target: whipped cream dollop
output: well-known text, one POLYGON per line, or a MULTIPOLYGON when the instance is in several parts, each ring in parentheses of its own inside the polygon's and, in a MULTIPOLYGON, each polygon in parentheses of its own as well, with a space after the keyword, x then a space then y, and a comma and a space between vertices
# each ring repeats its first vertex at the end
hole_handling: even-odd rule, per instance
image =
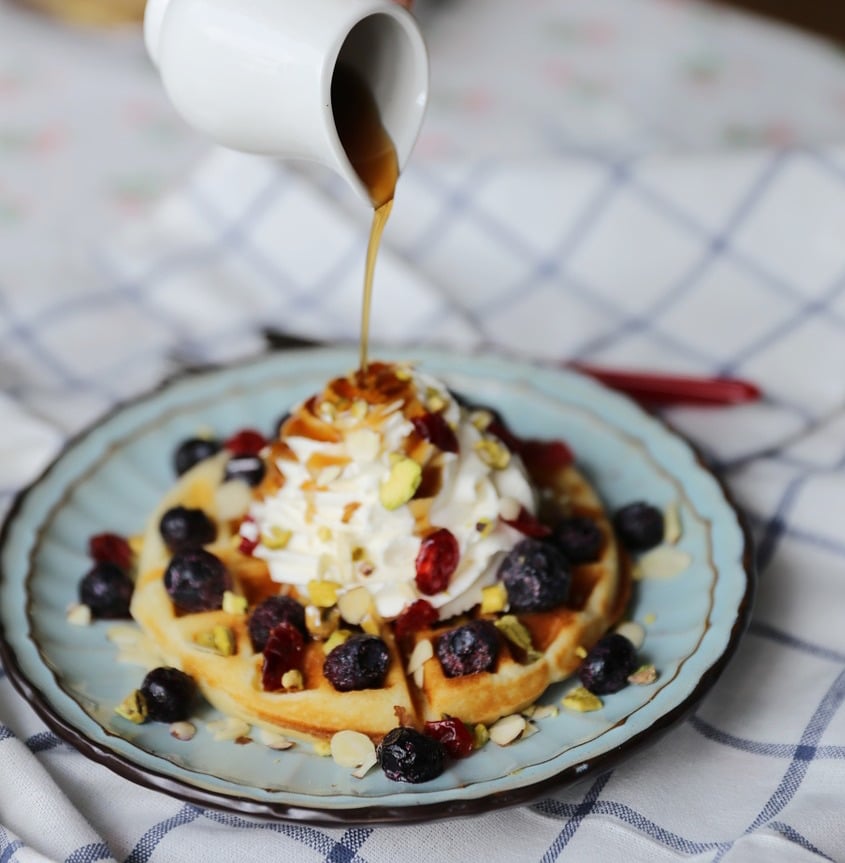
POLYGON ((253 553, 266 561, 273 581, 296 586, 306 596, 312 583, 331 582, 340 593, 362 585, 367 588, 382 619, 393 619, 409 604, 422 597, 438 610, 441 620, 469 609, 481 601, 482 589, 495 581, 502 557, 524 536, 502 520, 513 520, 521 508, 534 515, 538 501, 521 460, 486 430, 490 415, 461 406, 441 382, 409 366, 372 364, 365 373, 355 372, 331 382, 323 393, 300 404, 283 424, 279 440, 270 448, 268 476, 240 529, 244 538, 258 543, 253 553), (423 539, 439 528, 447 528, 456 539, 460 558, 445 590, 430 595, 417 586, 416 562, 423 539), (444 448, 437 434, 426 434, 420 421, 433 416, 451 430, 450 445, 444 448))

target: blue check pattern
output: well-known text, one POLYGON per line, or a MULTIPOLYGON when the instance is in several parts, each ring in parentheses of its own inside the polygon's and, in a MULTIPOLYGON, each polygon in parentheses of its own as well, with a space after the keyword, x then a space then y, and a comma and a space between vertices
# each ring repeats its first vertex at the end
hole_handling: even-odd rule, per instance
MULTIPOLYGON (((845 485, 845 152, 797 150, 707 158, 610 158, 558 148, 550 139, 548 162, 513 165, 485 162, 416 166, 403 179, 377 280, 375 340, 384 344, 446 344, 466 350, 494 350, 553 363, 567 360, 747 377, 764 387, 762 404, 723 411, 675 409, 667 417, 701 447, 746 511, 757 543, 761 585, 751 628, 723 678, 685 723, 614 771, 521 808, 432 825, 336 828, 256 821, 187 804, 132 786, 89 762, 43 727, 0 672, 0 764, 38 777, 23 790, 67 816, 68 829, 50 853, 65 861, 119 860, 134 863, 187 860, 288 859, 358 863, 404 860, 683 861, 845 861, 845 827, 840 816, 845 760, 845 629, 845 546, 840 525, 845 485), (92 794, 112 800, 112 812, 86 798, 92 794)), ((0 361, 16 371, 5 389, 10 409, 66 436, 113 404, 187 363, 223 360, 261 349, 261 324, 321 340, 355 339, 366 217, 335 181, 303 176, 254 159, 220 151, 198 171, 187 189, 163 203, 155 217, 97 253, 88 278, 70 277, 58 302, 40 307, 12 285, 0 283, 0 361)), ((0 863, 26 863, 39 839, 22 831, 19 808, 0 790, 0 863)), ((0 493, 6 506, 22 480, 0 459, 0 493)))

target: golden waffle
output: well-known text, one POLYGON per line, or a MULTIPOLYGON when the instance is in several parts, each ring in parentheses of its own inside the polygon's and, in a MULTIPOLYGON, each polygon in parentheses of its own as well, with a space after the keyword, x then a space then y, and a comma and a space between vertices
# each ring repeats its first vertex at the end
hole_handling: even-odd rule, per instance
MULTIPOLYGON (((533 647, 541 656, 531 661, 503 637, 496 669, 456 678, 446 678, 436 656, 425 662, 421 673, 407 674, 408 661, 416 645, 470 619, 477 611, 413 635, 398 644, 390 623, 379 623, 379 632, 392 656, 384 688, 338 693, 323 675, 324 643, 313 639, 306 645, 301 691, 265 692, 261 685, 262 655, 254 652, 247 629, 247 615, 215 611, 186 614, 176 612, 162 582, 169 555, 157 528, 163 512, 177 505, 202 508, 218 523, 218 538, 208 549, 222 559, 233 577, 235 592, 247 598, 250 608, 266 596, 280 592, 297 593, 271 581, 264 562, 241 553, 235 547, 237 520, 220 520, 218 491, 222 484, 226 455, 221 454, 190 469, 168 493, 152 515, 144 535, 131 614, 159 648, 166 662, 193 675, 206 698, 222 712, 275 732, 326 739, 339 730, 355 729, 377 740, 400 723, 421 726, 424 721, 453 715, 470 724, 487 723, 530 706, 551 684, 570 675, 579 664, 578 648, 589 648, 620 618, 629 597, 630 582, 604 508, 589 482, 572 466, 559 469, 556 476, 539 478, 547 494, 544 508, 556 514, 581 515, 594 519, 605 536, 599 560, 574 567, 569 603, 553 610, 515 615, 531 634, 533 647), (234 636, 234 654, 223 656, 197 642, 217 626, 227 627, 234 636)), ((497 619, 504 613, 484 616, 497 619)))

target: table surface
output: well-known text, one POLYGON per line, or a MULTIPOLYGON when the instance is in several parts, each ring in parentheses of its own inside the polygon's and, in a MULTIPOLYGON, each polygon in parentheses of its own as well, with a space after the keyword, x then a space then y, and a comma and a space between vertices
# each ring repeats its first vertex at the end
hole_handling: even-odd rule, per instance
MULTIPOLYGON (((431 106, 386 239, 385 281, 397 280, 404 292, 377 294, 375 332, 384 342, 413 343, 415 327, 448 317, 443 341, 548 360, 567 357, 701 373, 730 372, 755 379, 767 391, 765 403, 738 413, 676 409, 668 418, 708 453, 747 512, 757 540, 762 587, 750 633, 723 682, 657 753, 645 753, 592 785, 506 814, 407 828, 408 859, 569 859, 845 861, 845 830, 832 813, 840 806, 845 738, 845 642, 828 599, 843 596, 841 531, 834 516, 843 502, 842 386, 842 297, 845 262, 836 226, 845 218, 845 55, 830 43, 714 5, 664 0, 596 0, 587 7, 555 0, 526 3, 418 0, 417 12, 432 55, 431 106), (518 223, 509 212, 515 187, 540 202, 536 221, 518 223)), ((225 359, 257 348, 256 315, 313 338, 353 340, 356 325, 344 302, 357 303, 358 255, 366 226, 355 200, 330 177, 304 168, 289 171, 217 150, 175 116, 145 55, 138 28, 109 31, 74 29, 0 0, 0 422, 0 503, 4 510, 69 436, 121 400, 147 388, 184 361, 216 359, 225 333, 225 359), (336 309, 315 301, 313 287, 337 277, 336 309), (255 313, 232 311, 224 300, 233 282, 255 313), (308 206, 305 228, 292 221, 285 194, 308 206), (312 273, 315 250, 331 259, 320 274, 312 273), (337 238, 337 255, 320 244, 337 238)), ((319 830, 235 819, 140 789, 89 762, 55 738, 27 708, 0 669, 0 752, 21 783, 17 799, 0 791, 0 860, 9 861, 232 859, 246 847, 251 857, 371 861, 392 860, 398 832, 385 829, 319 830)))

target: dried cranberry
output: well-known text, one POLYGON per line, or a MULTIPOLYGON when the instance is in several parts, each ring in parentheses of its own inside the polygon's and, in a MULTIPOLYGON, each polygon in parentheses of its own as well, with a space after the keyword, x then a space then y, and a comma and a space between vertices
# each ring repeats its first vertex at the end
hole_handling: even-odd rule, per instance
POLYGON ((271 632, 279 623, 284 622, 292 624, 304 638, 307 634, 304 607, 296 600, 289 596, 277 595, 268 597, 255 607, 250 616, 248 624, 248 630, 253 647, 256 652, 263 651, 271 632))
POLYGON ((620 540, 626 548, 632 551, 645 551, 658 545, 662 542, 664 534, 664 521, 662 512, 655 507, 645 502, 637 501, 621 508, 615 513, 613 523, 620 540))
POLYGON ((455 453, 459 452, 459 444, 455 433, 441 412, 433 413, 429 412, 411 419, 415 430, 422 438, 444 452, 455 453))
POLYGON ((426 722, 424 726, 425 734, 441 742, 445 748, 450 757, 455 759, 466 757, 473 751, 474 745, 473 736, 466 724, 456 717, 448 717, 441 720, 426 722))
POLYGON ((494 669, 498 658, 499 646, 498 630, 490 620, 482 619, 470 622, 445 633, 436 640, 435 651, 445 675, 450 678, 464 676, 494 669))
POLYGON ((366 634, 354 634, 336 647, 326 657, 323 670, 325 676, 336 690, 342 692, 383 687, 390 663, 390 654, 384 641, 377 636, 366 634))
POLYGON ((105 532, 90 537, 88 544, 89 555, 97 563, 112 563, 127 572, 131 567, 133 554, 126 538, 115 533, 105 532))
POLYGON ((511 610, 518 612, 541 611, 553 608, 566 600, 570 591, 571 577, 568 562, 559 549, 549 542, 529 538, 521 541, 510 550, 500 565, 498 576, 505 585, 511 610))
POLYGON ((409 727, 398 727, 390 731, 382 740, 377 751, 380 766, 387 777, 392 780, 413 783, 425 782, 435 778, 443 772, 446 755, 445 747, 440 742, 409 727))
POLYGON ((517 516, 513 519, 502 519, 503 522, 514 528, 529 537, 536 538, 544 538, 550 536, 552 532, 551 528, 541 522, 524 507, 521 507, 517 516))
POLYGON ((530 475, 537 482, 544 485, 546 481, 553 481, 560 470, 572 464, 574 457, 572 451, 564 442, 557 440, 550 441, 530 439, 522 440, 518 451, 530 475))
POLYGON ((262 688, 266 691, 276 691, 282 688, 282 678, 286 672, 293 670, 301 670, 303 663, 305 640, 296 626, 287 621, 283 621, 273 628, 268 637, 263 652, 262 679, 262 688))
POLYGON ((225 448, 235 455, 241 456, 252 455, 258 455, 267 443, 265 436, 257 430, 248 428, 239 431, 227 439, 223 444, 225 448))
POLYGON ((456 538, 447 528, 440 528, 422 540, 416 560, 416 585, 423 594, 432 595, 447 589, 450 578, 457 568, 460 558, 460 549, 456 538))
POLYGON ((255 535, 253 539, 241 533, 238 549, 243 555, 251 556, 259 543, 259 531, 255 526, 255 522, 251 515, 247 515, 243 520, 241 527, 248 523, 252 531, 255 535))
POLYGON ((429 627, 436 623, 439 617, 437 610, 426 599, 419 599, 404 608, 394 622, 394 630, 397 638, 403 638, 412 633, 429 627))

